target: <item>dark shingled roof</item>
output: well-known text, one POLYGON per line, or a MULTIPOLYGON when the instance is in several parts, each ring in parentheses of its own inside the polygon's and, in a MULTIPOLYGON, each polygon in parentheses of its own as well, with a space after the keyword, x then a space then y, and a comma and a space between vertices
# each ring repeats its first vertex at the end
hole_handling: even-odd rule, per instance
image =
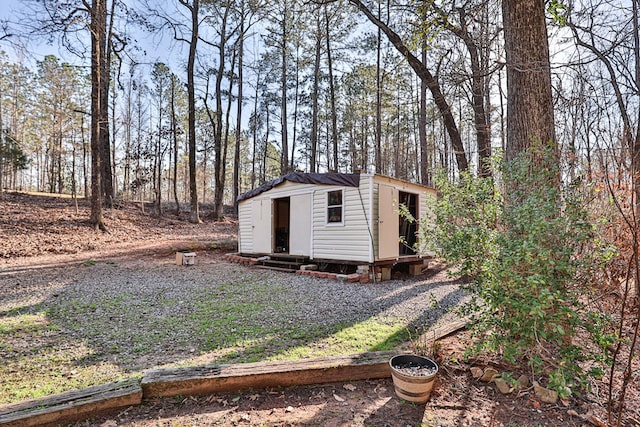
POLYGON ((359 187, 360 174, 332 173, 302 173, 296 172, 287 174, 279 178, 264 184, 259 187, 242 194, 237 199, 238 202, 254 197, 275 187, 287 181, 306 184, 337 185, 353 187, 359 187))

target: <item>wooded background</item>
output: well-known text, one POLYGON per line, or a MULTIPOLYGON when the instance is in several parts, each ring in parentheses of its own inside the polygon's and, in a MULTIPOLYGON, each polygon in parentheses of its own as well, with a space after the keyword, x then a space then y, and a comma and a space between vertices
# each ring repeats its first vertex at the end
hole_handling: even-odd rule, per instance
MULTIPOLYGON (((28 1, 0 23, 0 47, 12 54, 1 53, 0 98, 0 181, 2 189, 33 190, 87 196, 91 194, 91 117, 103 124, 102 162, 92 168, 102 170, 100 188, 107 204, 117 199, 154 201, 158 213, 166 200, 187 204, 195 188, 198 203, 214 203, 217 218, 243 192, 290 171, 321 172, 374 172, 431 185, 435 168, 442 167, 452 176, 467 168, 484 177, 492 173, 484 159, 506 148, 506 73, 502 9, 499 0, 381 1, 220 0, 212 1, 96 0, 77 2, 28 1), (91 35, 103 34, 104 57, 102 108, 106 115, 98 117, 92 103, 91 35), (51 54, 35 61, 29 54, 35 42, 59 45, 68 61, 51 54)), ((547 3, 546 9, 550 40, 555 128, 564 179, 572 180, 605 173, 630 182, 637 147, 640 82, 637 0, 614 2, 586 0, 547 3)), ((535 87, 521 96, 537 97, 535 87)))

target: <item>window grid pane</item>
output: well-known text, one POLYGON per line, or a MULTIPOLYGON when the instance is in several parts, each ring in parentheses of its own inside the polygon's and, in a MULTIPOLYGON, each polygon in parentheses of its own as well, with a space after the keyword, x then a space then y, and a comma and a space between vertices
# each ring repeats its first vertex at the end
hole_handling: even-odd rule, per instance
POLYGON ((327 220, 328 223, 338 223, 342 222, 342 190, 328 192, 327 220))

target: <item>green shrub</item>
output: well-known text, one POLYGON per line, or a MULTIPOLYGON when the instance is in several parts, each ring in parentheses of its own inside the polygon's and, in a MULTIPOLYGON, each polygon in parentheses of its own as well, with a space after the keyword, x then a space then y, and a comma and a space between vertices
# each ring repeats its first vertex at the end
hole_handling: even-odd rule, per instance
POLYGON ((580 365, 587 360, 600 363, 604 361, 602 349, 611 342, 611 336, 606 334, 606 315, 590 313, 586 305, 589 281, 584 279, 595 262, 593 258, 598 251, 585 249, 594 238, 594 228, 590 222, 584 200, 576 186, 564 187, 558 184, 559 172, 551 153, 526 153, 500 168, 502 180, 507 185, 497 186, 491 179, 474 177, 463 172, 456 183, 451 183, 441 174, 437 181, 440 196, 433 206, 432 227, 425 223, 423 241, 431 241, 434 251, 460 269, 458 273, 468 277, 468 288, 473 298, 463 309, 463 313, 471 318, 475 331, 482 334, 478 349, 499 353, 510 363, 526 363, 535 375, 546 375, 550 386, 563 397, 583 385, 587 376, 597 370, 585 372, 580 365), (593 333, 600 350, 592 352, 578 345, 576 338, 582 331, 593 333), (593 328, 593 318, 599 319, 601 328, 593 328))

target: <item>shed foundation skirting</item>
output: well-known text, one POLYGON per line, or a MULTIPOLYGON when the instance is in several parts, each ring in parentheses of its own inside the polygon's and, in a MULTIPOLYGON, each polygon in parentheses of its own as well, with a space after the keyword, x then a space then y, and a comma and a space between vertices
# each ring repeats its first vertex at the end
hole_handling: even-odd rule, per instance
POLYGON ((283 254, 275 254, 256 256, 238 253, 231 253, 224 256, 227 261, 246 265, 261 266, 267 268, 320 278, 335 279, 352 283, 358 282, 363 283, 391 280, 393 267, 408 265, 408 274, 412 276, 419 276, 427 266, 430 257, 421 257, 417 256, 403 257, 393 260, 385 260, 370 264, 363 264, 359 262, 339 262, 335 260, 312 260, 308 258, 283 254), (351 266, 356 266, 354 273, 326 271, 328 266, 333 266, 340 270, 344 267, 351 266))

